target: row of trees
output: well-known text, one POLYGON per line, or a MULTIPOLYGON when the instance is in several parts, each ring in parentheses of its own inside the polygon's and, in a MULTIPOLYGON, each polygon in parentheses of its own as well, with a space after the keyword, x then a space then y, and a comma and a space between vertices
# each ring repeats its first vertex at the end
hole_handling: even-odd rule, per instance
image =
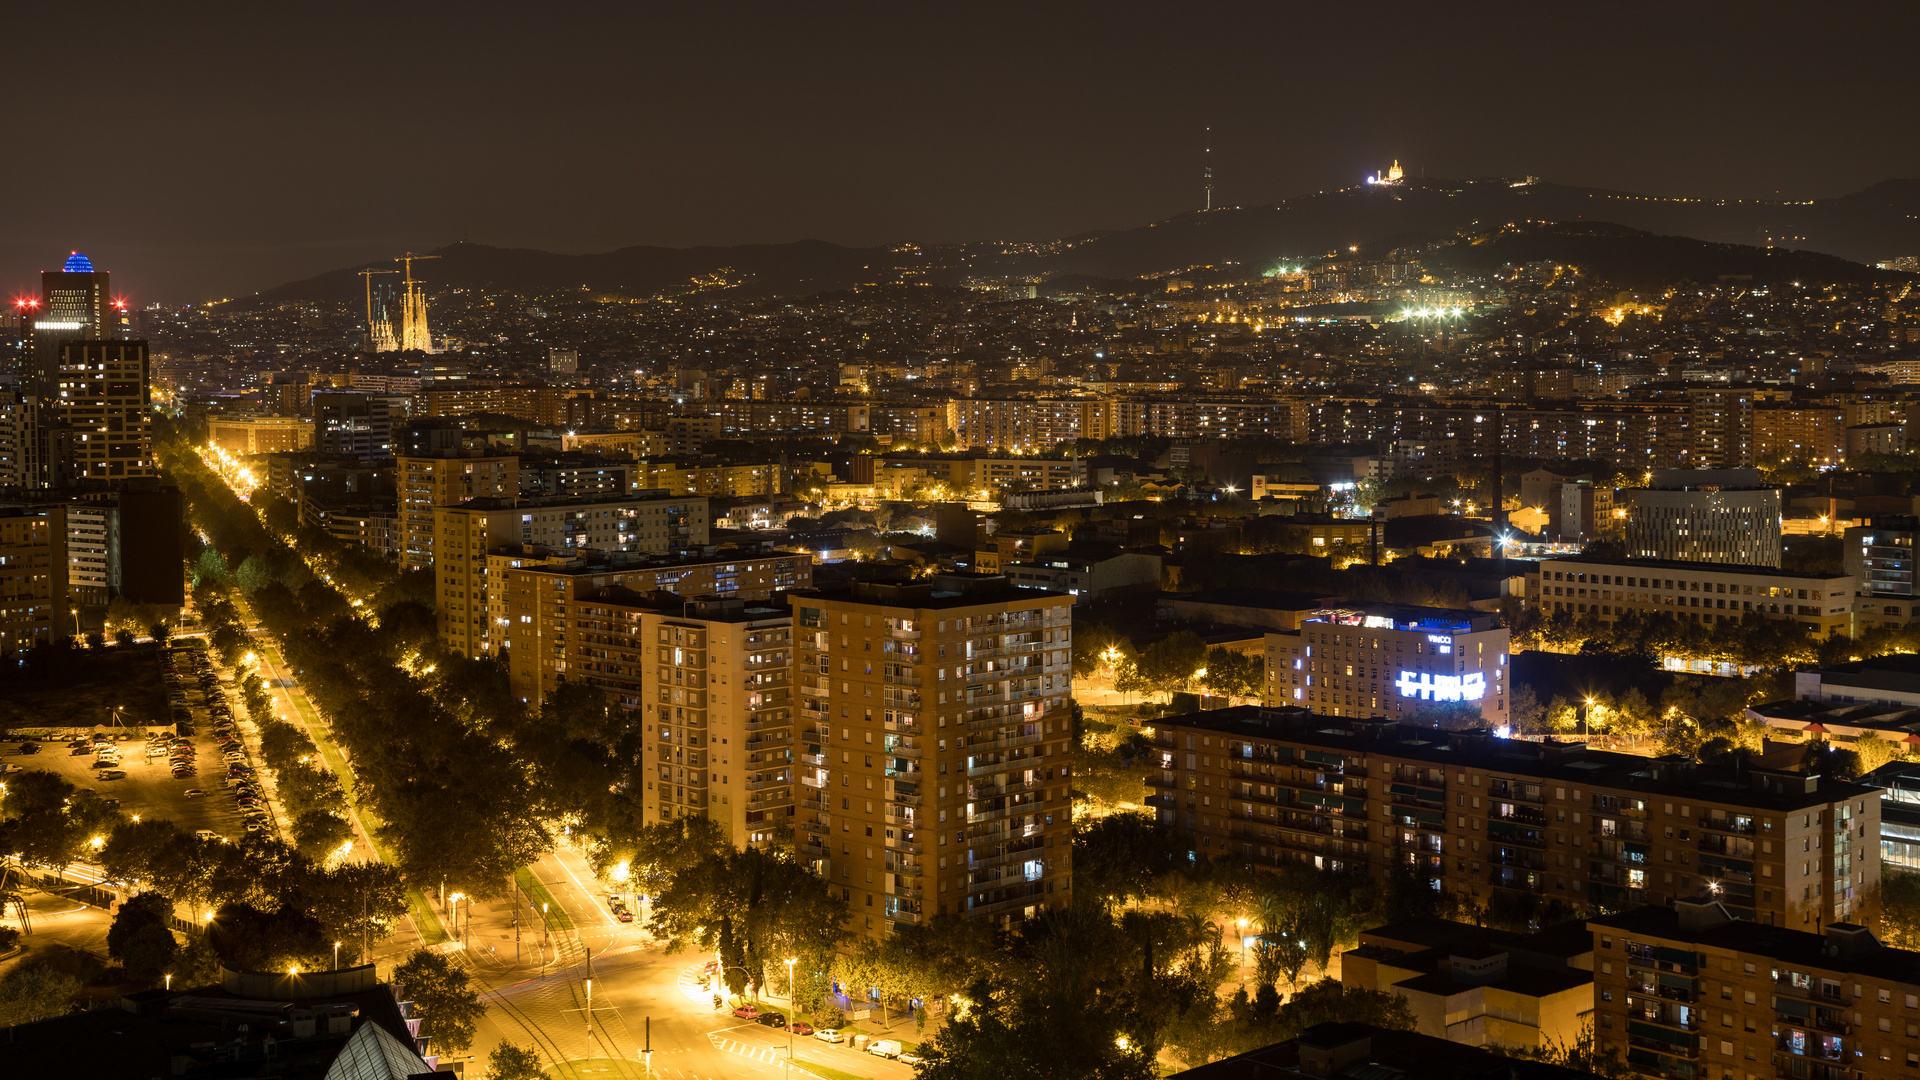
POLYGON ((1075 676, 1082 678, 1092 676, 1104 667, 1112 671, 1115 689, 1123 693, 1175 693, 1202 690, 1216 695, 1238 698, 1258 697, 1264 693, 1264 659, 1222 646, 1209 647, 1201 636, 1190 630, 1177 631, 1138 649, 1128 635, 1097 622, 1075 630, 1073 657, 1075 676))

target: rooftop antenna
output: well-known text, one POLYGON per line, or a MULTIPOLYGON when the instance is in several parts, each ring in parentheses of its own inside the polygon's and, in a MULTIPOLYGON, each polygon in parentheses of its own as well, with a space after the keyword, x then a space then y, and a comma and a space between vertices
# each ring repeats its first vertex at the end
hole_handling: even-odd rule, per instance
POLYGON ((1204 167, 1203 174, 1205 189, 1205 209, 1210 211, 1213 186, 1213 172, 1211 167, 1210 126, 1205 129, 1204 167))

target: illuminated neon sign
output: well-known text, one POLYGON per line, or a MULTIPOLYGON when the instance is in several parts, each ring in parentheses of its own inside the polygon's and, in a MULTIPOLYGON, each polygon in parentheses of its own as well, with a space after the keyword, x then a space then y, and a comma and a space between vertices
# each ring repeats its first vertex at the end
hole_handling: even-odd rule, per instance
POLYGON ((1427 634, 1427 641, 1437 646, 1436 651, 1441 654, 1451 654, 1452 639, 1449 635, 1427 634))
POLYGON ((1459 675, 1435 675, 1430 673, 1401 671, 1397 677, 1396 685, 1402 697, 1441 702, 1478 701, 1484 697, 1486 690, 1485 674, 1476 672, 1459 675))

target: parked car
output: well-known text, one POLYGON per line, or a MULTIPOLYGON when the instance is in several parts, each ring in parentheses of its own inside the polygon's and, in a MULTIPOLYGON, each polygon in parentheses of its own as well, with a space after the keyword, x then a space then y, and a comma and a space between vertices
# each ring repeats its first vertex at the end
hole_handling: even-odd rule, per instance
POLYGON ((759 1010, 754 1006, 749 1004, 740 1006, 735 1008, 732 1013, 735 1017, 747 1019, 756 1019, 760 1015, 759 1010))
POLYGON ((790 1024, 789 1029, 794 1035, 801 1036, 810 1036, 815 1034, 816 1030, 813 1026, 805 1022, 796 1021, 790 1024))
POLYGON ((85 756, 93 751, 91 747, 85 744, 73 747, 70 751, 70 756, 85 756))
POLYGON ((92 764, 92 768, 97 770, 104 769, 110 769, 118 766, 119 762, 114 759, 102 758, 97 760, 92 764))
POLYGON ((783 1029, 787 1027, 786 1017, 778 1013, 767 1013, 757 1017, 755 1022, 774 1028, 783 1029))
POLYGON ((18 753, 23 754, 33 754, 38 753, 40 748, 38 744, 30 742, 24 742, 20 745, 18 753))
POLYGON ((195 775, 195 771, 190 768, 175 768, 172 774, 175 778, 184 779, 190 778, 195 775))
POLYGON ((916 1066, 923 1063, 924 1059, 918 1055, 910 1052, 903 1052, 897 1055, 897 1059, 902 1065, 916 1066))
POLYGON ((902 1052, 902 1046, 898 1040, 881 1039, 870 1042, 866 1048, 868 1053, 885 1058, 898 1058, 902 1052))
POLYGON ((830 1028, 817 1030, 814 1034, 815 1039, 829 1043, 840 1043, 846 1041, 846 1036, 839 1029, 830 1028))
POLYGON ((186 798, 204 797, 206 793, 201 789, 194 788, 186 790, 183 794, 186 798))
POLYGON ((126 771, 119 769, 110 769, 102 772, 99 777, 102 780, 117 780, 126 778, 126 771))
POLYGON ((620 923, 630 923, 634 921, 634 914, 624 906, 614 912, 614 916, 620 923))

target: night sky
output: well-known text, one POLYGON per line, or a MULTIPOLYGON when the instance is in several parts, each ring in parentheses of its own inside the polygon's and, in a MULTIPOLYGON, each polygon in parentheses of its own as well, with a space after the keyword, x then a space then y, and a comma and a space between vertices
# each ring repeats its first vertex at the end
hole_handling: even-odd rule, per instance
POLYGON ((821 4, 753 5, 425 4, 27 5, 10 8, 0 78, 15 131, 0 185, 14 218, 0 238, 0 284, 22 291, 74 247, 89 253, 133 300, 191 300, 261 289, 318 271, 459 240, 569 252, 818 238, 845 243, 1045 238, 1143 224, 1199 205, 1202 128, 1212 125, 1217 202, 1251 204, 1350 182, 1397 157, 1410 172, 1444 176, 1517 175, 1660 194, 1821 197, 1920 172, 1912 49, 1920 37, 1920 5, 1909 3, 1417 4, 821 4))

